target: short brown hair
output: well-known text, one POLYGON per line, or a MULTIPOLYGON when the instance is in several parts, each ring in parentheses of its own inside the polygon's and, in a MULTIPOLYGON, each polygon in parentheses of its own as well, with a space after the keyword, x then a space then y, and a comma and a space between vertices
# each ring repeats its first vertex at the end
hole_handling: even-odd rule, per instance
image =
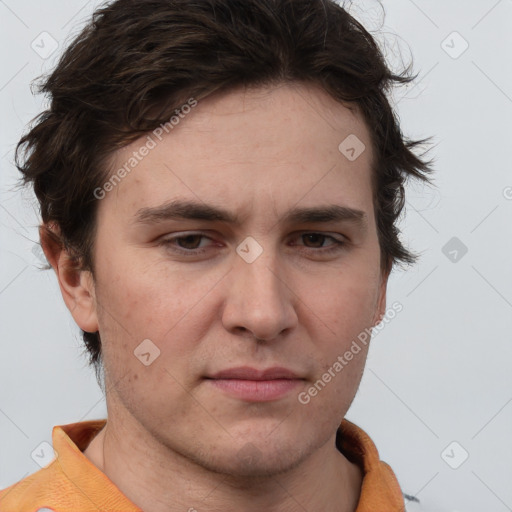
MULTIPOLYGON (((50 107, 39 115, 30 131, 20 140, 16 152, 16 165, 23 175, 24 184, 32 182, 41 208, 44 226, 58 225, 59 243, 75 255, 78 267, 95 273, 92 255, 95 235, 97 200, 93 191, 103 183, 109 173, 105 162, 111 153, 167 121, 175 110, 192 97, 199 100, 217 91, 228 91, 239 86, 262 86, 287 82, 301 82, 319 85, 336 100, 359 109, 371 134, 374 158, 372 173, 374 205, 383 272, 389 272, 395 263, 413 263, 417 257, 401 244, 396 223, 405 203, 404 184, 409 176, 429 183, 430 163, 413 154, 412 149, 427 140, 412 141, 403 137, 395 114, 386 96, 393 85, 407 83, 417 77, 409 75, 409 68, 397 75, 391 71, 374 39, 357 20, 332 0, 117 0, 95 12, 91 21, 68 47, 53 72, 40 83, 39 90, 50 97, 50 107)), ((100 334, 83 332, 85 346, 97 371, 101 361, 100 334)))

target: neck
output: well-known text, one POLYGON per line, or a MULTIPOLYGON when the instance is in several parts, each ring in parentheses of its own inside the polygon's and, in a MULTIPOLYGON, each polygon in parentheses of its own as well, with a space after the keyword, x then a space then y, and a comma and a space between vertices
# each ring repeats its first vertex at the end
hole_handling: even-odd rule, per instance
POLYGON ((362 483, 362 476, 360 468, 346 459, 335 447, 335 436, 321 448, 297 467, 280 474, 263 477, 243 477, 214 473, 164 446, 142 429, 127 428, 125 422, 116 422, 110 419, 107 424, 83 452, 132 502, 147 512, 177 512, 190 511, 213 512, 231 510, 282 512, 297 512, 307 510, 322 510, 326 512, 355 512, 362 483))

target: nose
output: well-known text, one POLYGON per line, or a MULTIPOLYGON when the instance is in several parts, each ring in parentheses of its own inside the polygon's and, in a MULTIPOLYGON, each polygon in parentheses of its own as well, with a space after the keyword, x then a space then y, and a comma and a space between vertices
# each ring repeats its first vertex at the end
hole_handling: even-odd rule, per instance
POLYGON ((276 257, 272 256, 268 251, 264 251, 262 255, 250 264, 238 256, 230 273, 230 285, 228 289, 222 316, 223 326, 231 333, 266 341, 273 340, 292 330, 297 325, 298 319, 295 307, 295 295, 282 270, 276 257))

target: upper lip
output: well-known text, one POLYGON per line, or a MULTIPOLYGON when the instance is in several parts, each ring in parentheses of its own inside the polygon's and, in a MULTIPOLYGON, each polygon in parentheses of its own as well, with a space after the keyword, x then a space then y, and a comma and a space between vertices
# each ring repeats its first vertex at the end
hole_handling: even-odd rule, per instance
POLYGON ((245 366, 243 367, 239 367, 227 369, 221 371, 209 376, 208 378, 215 379, 229 379, 252 380, 256 381, 261 380, 290 379, 302 379, 295 372, 283 367, 273 367, 265 369, 259 369, 245 366))

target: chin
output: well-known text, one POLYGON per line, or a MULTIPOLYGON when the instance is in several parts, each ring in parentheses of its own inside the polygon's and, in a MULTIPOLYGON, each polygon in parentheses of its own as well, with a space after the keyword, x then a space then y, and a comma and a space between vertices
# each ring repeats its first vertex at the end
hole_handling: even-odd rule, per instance
POLYGON ((263 479, 285 473, 299 466, 308 455, 301 446, 299 450, 296 444, 288 442, 281 444, 271 443, 265 440, 233 442, 229 445, 209 454, 206 460, 195 460, 208 470, 231 477, 235 481, 247 478, 259 478, 263 479))

